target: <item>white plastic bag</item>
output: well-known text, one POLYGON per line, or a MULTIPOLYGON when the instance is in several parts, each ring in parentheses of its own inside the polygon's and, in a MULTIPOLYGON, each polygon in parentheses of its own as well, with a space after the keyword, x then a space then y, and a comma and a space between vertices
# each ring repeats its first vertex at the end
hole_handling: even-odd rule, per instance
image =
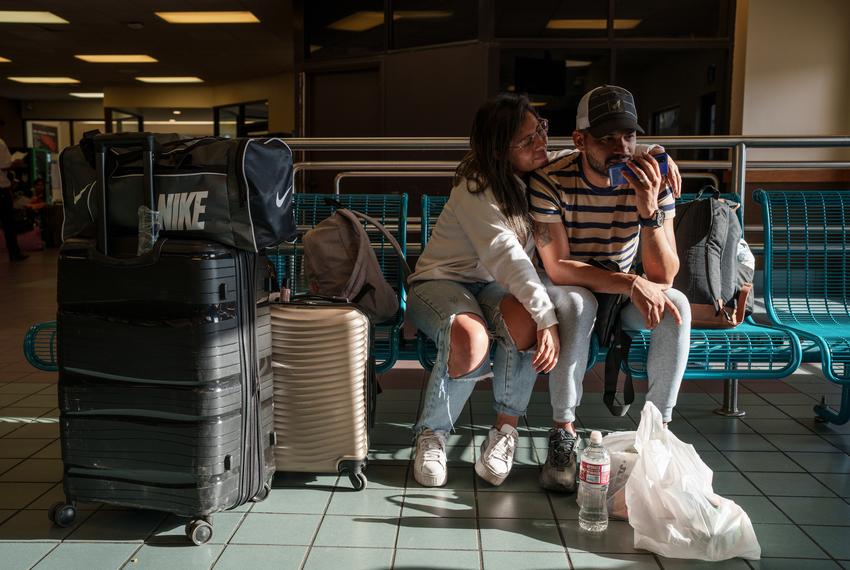
POLYGON ((742 508, 732 501, 714 494, 712 487, 712 471, 701 460, 692 445, 683 443, 669 430, 664 429, 660 412, 652 403, 647 402, 642 411, 635 442, 638 457, 626 486, 626 500, 630 524, 634 529, 634 546, 668 557, 717 561, 737 557, 759 560, 761 549, 749 518, 742 508))
POLYGON ((610 459, 610 477, 607 495, 607 508, 610 517, 624 520, 628 520, 628 512, 625 499, 625 486, 636 462, 638 456, 634 445, 636 437, 636 431, 627 431, 623 432, 613 432, 603 438, 603 445, 609 453, 610 459))

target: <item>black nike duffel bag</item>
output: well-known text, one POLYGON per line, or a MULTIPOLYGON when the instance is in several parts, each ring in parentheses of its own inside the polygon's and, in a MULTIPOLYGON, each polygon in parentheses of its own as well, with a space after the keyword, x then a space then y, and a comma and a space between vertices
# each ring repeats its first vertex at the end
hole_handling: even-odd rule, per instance
POLYGON ((59 157, 64 207, 63 238, 94 236, 100 208, 94 149, 98 136, 109 136, 112 143, 106 162, 108 197, 108 226, 114 235, 137 235, 139 228, 139 204, 146 203, 143 184, 142 146, 154 139, 154 195, 161 226, 160 236, 211 240, 248 251, 258 251, 294 238, 296 229, 293 208, 293 190, 292 151, 281 138, 237 138, 205 137, 181 140, 175 135, 140 133, 125 133, 125 144, 114 145, 115 135, 86 134, 79 145, 66 148, 59 157))

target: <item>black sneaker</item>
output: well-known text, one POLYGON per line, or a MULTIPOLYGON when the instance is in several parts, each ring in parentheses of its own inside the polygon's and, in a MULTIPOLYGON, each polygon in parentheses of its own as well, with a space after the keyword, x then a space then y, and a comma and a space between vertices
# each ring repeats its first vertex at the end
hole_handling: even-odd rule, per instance
POLYGON ((549 443, 547 459, 540 474, 539 480, 541 487, 547 490, 565 493, 573 493, 576 489, 576 460, 574 451, 577 440, 576 436, 562 428, 551 428, 549 434, 549 443))

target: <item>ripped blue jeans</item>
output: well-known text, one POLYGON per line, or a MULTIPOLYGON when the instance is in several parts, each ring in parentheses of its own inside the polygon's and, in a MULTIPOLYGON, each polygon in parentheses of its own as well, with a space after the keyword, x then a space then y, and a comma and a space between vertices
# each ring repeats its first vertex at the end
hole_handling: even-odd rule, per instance
POLYGON ((433 280, 415 283, 408 295, 406 314, 419 330, 435 341, 438 353, 428 381, 421 415, 414 429, 415 435, 426 429, 450 433, 477 381, 493 377, 493 408, 495 412, 518 416, 524 415, 537 375, 532 365, 534 350, 518 351, 501 316, 500 302, 507 293, 498 283, 463 283, 447 280, 433 280), (488 357, 474 370, 457 378, 451 378, 448 373, 451 327, 455 317, 464 313, 479 315, 488 325, 491 339, 496 345, 492 369, 488 357))

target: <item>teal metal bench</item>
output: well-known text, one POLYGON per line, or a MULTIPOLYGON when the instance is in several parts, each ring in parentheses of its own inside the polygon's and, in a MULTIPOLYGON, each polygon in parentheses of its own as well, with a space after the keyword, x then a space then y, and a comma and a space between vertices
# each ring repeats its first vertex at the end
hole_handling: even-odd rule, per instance
MULTIPOLYGON (((383 223, 397 240, 405 254, 407 245, 407 206, 408 198, 406 194, 303 194, 295 193, 295 214, 298 233, 296 240, 267 250, 267 255, 275 266, 279 280, 285 279, 293 294, 309 293, 309 289, 303 265, 303 245, 301 240, 304 233, 332 214, 337 208, 326 203, 326 199, 336 200, 344 206, 364 213, 383 223)), ((400 301, 400 310, 394 319, 381 323, 375 323, 374 356, 377 373, 384 372, 392 368, 399 356, 399 348, 404 309, 406 299, 404 279, 395 250, 380 232, 368 224, 366 229, 385 277, 398 293, 400 301)))
MULTIPOLYGON (((737 381, 747 379, 779 379, 787 376, 796 370, 801 361, 801 347, 799 339, 794 332, 759 324, 749 317, 744 323, 733 329, 692 329, 689 357, 684 379, 716 379, 725 380, 724 403, 717 413, 729 416, 743 416, 744 412, 737 409, 737 381)), ((628 358, 623 366, 637 379, 647 379, 646 364, 651 336, 651 330, 629 331, 633 338, 628 358)), ((443 196, 422 196, 422 246, 426 244, 433 226, 447 199, 443 196)), ((436 350, 432 341, 420 333, 419 338, 419 360, 427 369, 432 366, 436 350)), ((587 367, 605 360, 607 350, 598 348, 597 339, 593 338, 587 367)), ((694 200, 697 195, 683 195, 680 201, 694 200)), ((723 195, 728 199, 737 200, 736 195, 723 195)))
POLYGON ((32 325, 25 335, 23 346, 24 355, 29 363, 36 368, 45 371, 58 371, 56 350, 57 352, 56 334, 57 330, 55 321, 49 321, 32 325))
POLYGON ((805 360, 819 360, 826 379, 842 387, 841 400, 838 412, 823 402, 813 408, 819 419, 837 424, 845 424, 850 418, 850 251, 850 191, 755 191, 754 198, 762 207, 765 249, 764 259, 765 303, 768 316, 774 325, 798 334, 803 343, 805 360))
MULTIPOLYGON (((720 415, 740 417, 746 413, 737 409, 737 384, 739 380, 776 380, 789 376, 800 366, 802 354, 800 340, 794 332, 758 323, 749 316, 741 325, 730 329, 692 329, 689 356, 683 380, 708 380, 713 379, 725 381, 724 400, 722 407, 715 411, 720 415)), ((636 379, 647 379, 646 367, 651 330, 630 331, 632 343, 628 358, 624 365, 636 379)), ((698 198, 694 193, 680 196, 679 203, 687 202, 698 198)), ((737 194, 723 194, 723 198, 733 201, 739 201, 737 194)))

